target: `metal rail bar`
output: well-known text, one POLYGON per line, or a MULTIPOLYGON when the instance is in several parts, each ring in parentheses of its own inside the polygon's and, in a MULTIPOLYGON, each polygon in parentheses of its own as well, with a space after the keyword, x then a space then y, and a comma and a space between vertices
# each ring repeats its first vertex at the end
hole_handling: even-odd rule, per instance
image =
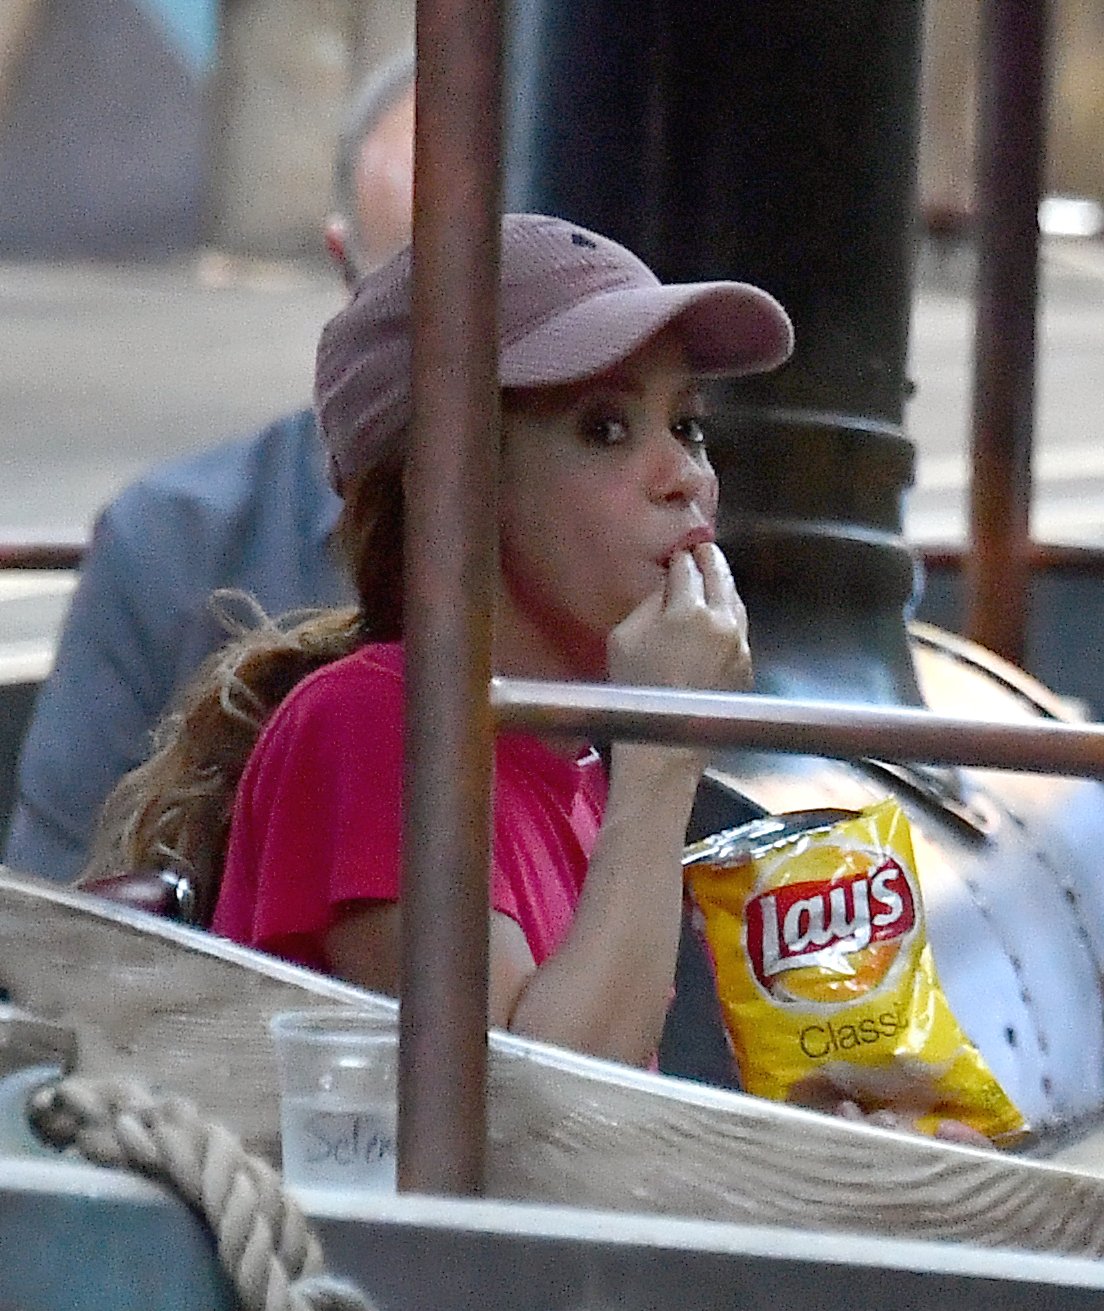
MULTIPOLYGON (((1029 544, 1027 553, 1032 577, 1046 573, 1104 577, 1104 549, 1091 546, 1036 541, 1029 544)), ((969 560, 969 550, 958 545, 944 544, 929 544, 918 548, 924 566, 962 571, 967 565, 969 560)))
POLYGON ((587 734, 599 729, 605 735, 632 740, 694 743, 714 747, 737 747, 847 759, 869 757, 932 764, 998 768, 1104 779, 1104 727, 1048 723, 1021 725, 947 717, 911 708, 791 700, 763 696, 499 678, 490 683, 490 702, 500 726, 521 727, 547 734, 587 734))
POLYGON ((490 678, 497 518, 494 508, 498 444, 497 325, 499 226, 499 120, 502 21, 495 0, 418 0, 417 37, 413 319, 413 430, 406 473, 404 626, 407 706, 399 1078, 398 1177, 402 1190, 466 1195, 483 1189, 486 1128, 488 882, 493 725, 485 691, 490 678))
POLYGON ((973 639, 1016 664, 1023 664, 1030 576, 1029 541, 1034 403, 1038 249, 1038 214, 1044 156, 1048 0, 984 0, 982 22, 977 168, 978 250, 970 516, 973 551, 967 576, 967 630, 973 639))
POLYGON ((71 570, 79 567, 86 549, 85 544, 49 542, 35 543, 18 543, 0 544, 0 570, 71 570))

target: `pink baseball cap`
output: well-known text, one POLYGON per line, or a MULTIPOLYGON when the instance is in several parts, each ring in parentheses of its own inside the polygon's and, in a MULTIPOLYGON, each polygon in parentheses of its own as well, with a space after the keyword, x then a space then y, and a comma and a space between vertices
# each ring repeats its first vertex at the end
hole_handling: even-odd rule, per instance
MULTIPOLYGON (((581 381, 600 374, 626 358, 662 329, 676 322, 694 373, 705 378, 765 372, 783 363, 793 351, 793 326, 781 304, 761 288, 732 280, 664 285, 642 261, 618 243, 568 221, 535 214, 508 214, 503 217, 500 271, 500 334, 499 381, 503 388, 529 388, 581 381)), ((351 301, 326 324, 318 346, 315 385, 316 410, 337 486, 392 448, 411 417, 411 252, 409 246, 359 282, 351 301)))

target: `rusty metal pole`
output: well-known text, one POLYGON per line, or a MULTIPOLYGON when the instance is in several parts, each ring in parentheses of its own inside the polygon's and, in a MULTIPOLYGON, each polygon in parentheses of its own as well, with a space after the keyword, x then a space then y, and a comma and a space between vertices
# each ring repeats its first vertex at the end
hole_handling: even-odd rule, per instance
POLYGON ((596 734, 625 740, 694 743, 714 748, 727 746, 858 760, 865 758, 1018 770, 1104 779, 1104 726, 1046 722, 1012 723, 951 717, 903 706, 876 706, 725 693, 496 678, 491 685, 491 703, 502 727, 524 727, 541 734, 596 734))
POLYGON ((1035 392, 1038 243, 1038 212, 1044 163, 1048 18, 1048 0, 985 0, 982 23, 977 172, 978 239, 970 522, 971 549, 966 576, 967 631, 972 638, 1016 664, 1023 665, 1031 581, 1030 540, 1031 460, 1035 392))
POLYGON ((497 313, 499 230, 499 130, 501 14, 494 0, 418 0, 417 33, 413 318, 414 427, 405 483, 406 526, 405 631, 407 705, 399 1090, 399 1188, 456 1195, 478 1193, 483 1187, 486 1126, 486 1023, 490 792, 493 727, 488 701, 495 583, 496 516, 494 509, 498 436, 497 313))
POLYGON ((70 570, 79 568, 86 548, 83 543, 44 542, 0 543, 0 570, 70 570))

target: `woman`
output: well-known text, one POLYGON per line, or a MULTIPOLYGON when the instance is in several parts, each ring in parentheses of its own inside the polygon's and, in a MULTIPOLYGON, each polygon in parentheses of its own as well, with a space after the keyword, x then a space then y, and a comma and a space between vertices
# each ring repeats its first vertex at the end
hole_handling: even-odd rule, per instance
MULTIPOLYGON (((792 329, 782 306, 761 290, 737 282, 665 286, 625 248, 567 222, 535 215, 509 215, 503 221, 500 364, 504 416, 499 505, 501 575, 493 645, 496 671, 521 677, 580 678, 676 687, 745 688, 751 683, 746 616, 714 534, 718 485, 704 446, 698 377, 752 373, 779 365, 792 350, 792 329)), ((344 530, 361 604, 356 624, 332 617, 307 624, 289 645, 337 636, 312 663, 348 651, 295 686, 267 721, 240 779, 213 927, 230 938, 324 970, 374 990, 398 990, 402 744, 402 466, 409 415, 410 252, 406 251, 363 281, 351 302, 327 325, 319 348, 316 396, 321 431, 345 508, 344 530)), ((496 742, 489 1022, 603 1057, 644 1064, 655 1052, 673 980, 682 902, 680 851, 703 760, 693 749, 615 744, 608 783, 602 763, 586 743, 547 743, 513 732, 496 742)), ((253 723, 267 712, 247 701, 281 661, 278 641, 274 655, 223 658, 223 705, 253 723)), ((192 858, 205 823, 178 819, 160 832, 161 851, 192 858)), ((226 750, 219 786, 237 777, 233 751, 226 750)), ((136 830, 155 833, 159 816, 145 811, 136 830)))

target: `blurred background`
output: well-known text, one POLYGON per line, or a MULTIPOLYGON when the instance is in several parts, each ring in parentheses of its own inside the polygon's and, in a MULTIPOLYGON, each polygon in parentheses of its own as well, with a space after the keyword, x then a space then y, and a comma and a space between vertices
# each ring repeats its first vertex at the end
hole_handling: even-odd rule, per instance
MULTIPOLYGON (((350 85, 413 41, 413 0, 17 0, 2 0, 0 24, 0 542, 84 542, 99 506, 151 463, 254 428, 307 401, 318 327, 341 302, 342 288, 323 255, 321 230, 330 195, 333 148, 350 85)), ((1037 540, 1104 545, 1104 149, 1104 9, 1099 0, 1055 0, 1042 265, 1033 530, 1037 540)), ((915 293, 909 369, 915 387, 907 423, 918 454, 916 483, 905 507, 905 535, 920 546, 956 546, 966 542, 974 269, 970 237, 978 0, 927 0, 925 20, 915 293)), ((61 622, 71 577, 1 577, 3 640, 29 639, 61 622)))

